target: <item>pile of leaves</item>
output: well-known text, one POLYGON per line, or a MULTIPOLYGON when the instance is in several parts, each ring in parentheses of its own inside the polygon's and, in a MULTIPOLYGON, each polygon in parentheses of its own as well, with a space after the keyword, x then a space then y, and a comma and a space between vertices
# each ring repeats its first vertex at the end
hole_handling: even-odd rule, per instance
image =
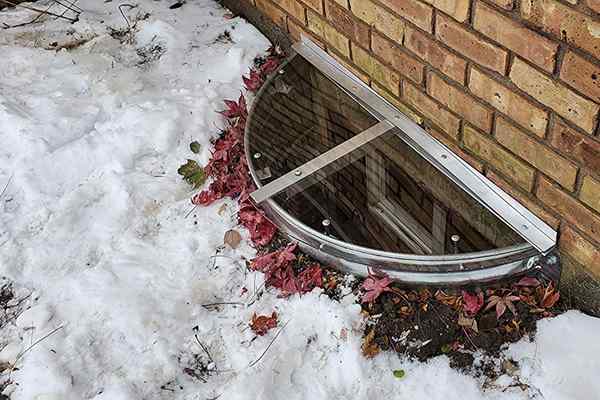
POLYGON ((526 336, 531 336, 535 331, 537 320, 554 315, 562 310, 559 303, 560 295, 551 281, 546 283, 540 279, 528 277, 483 288, 444 289, 422 288, 418 290, 404 289, 395 284, 385 275, 371 273, 361 284, 363 312, 371 324, 363 339, 363 352, 368 358, 378 354, 380 350, 392 350, 424 360, 440 354, 461 355, 468 351, 483 350, 491 354, 496 353, 504 343, 515 342, 526 336))
MULTIPOLYGON (((211 157, 207 165, 202 170, 194 160, 188 160, 178 171, 189 184, 199 188, 207 177, 213 178, 210 185, 192 198, 192 204, 206 206, 224 197, 237 198, 239 205, 238 220, 250 233, 250 238, 254 245, 263 247, 271 243, 277 231, 275 225, 265 216, 264 212, 256 207, 251 200, 249 195, 255 188, 249 173, 244 155, 243 138, 248 112, 245 96, 241 94, 237 100, 225 100, 225 109, 220 112, 228 121, 227 127, 215 141, 211 157)), ((322 269, 318 263, 293 269, 292 263, 297 259, 294 253, 297 246, 292 243, 280 249, 267 252, 252 261, 250 268, 266 273, 266 285, 280 289, 284 296, 299 293, 305 293, 316 287, 322 286, 322 269)), ((248 91, 257 92, 268 76, 277 70, 283 57, 278 48, 271 48, 266 57, 256 59, 248 77, 244 76, 243 81, 248 91)))
MULTIPOLYGON (((211 157, 207 165, 203 169, 195 161, 189 160, 179 168, 178 172, 186 181, 195 188, 200 188, 208 177, 212 180, 208 188, 193 196, 192 204, 206 206, 224 197, 237 198, 240 205, 239 222, 250 231, 252 241, 255 245, 264 246, 271 242, 276 232, 276 227, 267 219, 262 211, 256 208, 250 200, 249 195, 255 188, 249 173, 247 164, 244 156, 243 137, 248 113, 246 99, 242 93, 237 100, 225 100, 225 109, 219 112, 227 119, 227 126, 214 142, 211 157)), ((256 92, 264 82, 267 76, 277 70, 283 56, 279 48, 270 48, 266 57, 256 59, 248 77, 244 76, 243 79, 247 89, 252 92, 256 92)), ((193 152, 199 152, 199 145, 195 142, 190 146, 193 152)))
POLYGON ((322 287, 323 279, 322 268, 318 263, 314 263, 297 268, 299 264, 293 265, 297 259, 295 253, 298 244, 292 243, 280 249, 266 253, 251 261, 250 268, 264 273, 266 285, 279 289, 284 297, 297 293, 301 294, 306 293, 317 287, 322 287))

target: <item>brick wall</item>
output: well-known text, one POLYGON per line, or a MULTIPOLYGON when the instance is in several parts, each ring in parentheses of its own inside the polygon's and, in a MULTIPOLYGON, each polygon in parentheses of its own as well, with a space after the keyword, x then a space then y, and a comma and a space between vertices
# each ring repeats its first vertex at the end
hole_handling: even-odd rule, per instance
MULTIPOLYGON (((600 281, 600 130, 597 123, 600 105, 600 0, 240 0, 268 17, 295 41, 301 33, 309 35, 331 54, 381 94, 544 220, 560 232, 560 248, 572 275, 579 279, 600 281)), ((600 306, 600 289, 595 285, 597 299, 600 306)))

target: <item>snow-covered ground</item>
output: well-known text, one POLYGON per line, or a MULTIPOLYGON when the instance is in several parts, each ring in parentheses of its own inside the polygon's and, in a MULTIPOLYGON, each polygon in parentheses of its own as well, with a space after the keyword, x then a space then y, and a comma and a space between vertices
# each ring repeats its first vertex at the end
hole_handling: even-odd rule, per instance
MULTIPOLYGON (((362 319, 353 295, 338 303, 316 291, 282 300, 274 291, 253 299, 263 274, 247 271, 245 262, 256 254, 245 240, 238 249, 219 251, 226 231, 236 226, 236 203, 228 200, 189 213, 191 191, 175 170, 188 157, 204 164, 209 159, 210 140, 225 123, 218 112, 224 98, 238 98, 243 76, 255 58, 271 45, 255 28, 239 18, 232 18, 213 0, 190 0, 180 8, 168 9, 175 1, 137 1, 137 8, 121 7, 135 28, 131 34, 110 34, 128 27, 115 2, 83 0, 77 3, 84 11, 76 25, 53 19, 19 28, 0 30, 0 192, 7 185, 0 199, 0 273, 13 283, 23 313, 0 331, 2 381, 12 380, 4 393, 17 400, 221 399, 474 399, 600 399, 600 321, 574 311, 539 323, 537 339, 511 345, 504 354, 518 362, 519 370, 494 382, 453 371, 446 356, 423 363, 409 361, 388 353, 367 361, 361 354, 362 319), (257 365, 249 366, 265 351, 278 329, 255 339, 247 324, 253 313, 265 314, 274 311, 286 327, 257 365), (248 306, 225 305, 209 311, 200 305, 215 302, 253 303, 248 306), (205 382, 192 376, 200 372, 200 364, 211 370, 205 382), (198 156, 188 149, 192 139, 203 144, 198 156), (215 362, 211 363, 197 340, 205 344, 215 362), (404 378, 395 378, 392 370, 404 369, 404 378)), ((0 25, 26 22, 34 13, 14 9, 0 11, 0 25)))

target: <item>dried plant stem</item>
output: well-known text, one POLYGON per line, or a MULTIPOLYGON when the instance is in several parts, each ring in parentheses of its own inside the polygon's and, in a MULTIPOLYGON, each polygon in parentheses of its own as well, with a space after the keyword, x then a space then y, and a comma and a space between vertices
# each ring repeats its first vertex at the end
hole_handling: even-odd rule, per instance
POLYGON ((60 330, 64 328, 64 325, 60 325, 60 326, 56 328, 50 332, 39 339, 37 340, 24 350, 19 353, 16 358, 10 370, 9 376, 15 368, 18 362, 23 356, 38 344, 40 343, 60 330))
POLYGON ((250 368, 260 362, 260 361, 265 355, 269 349, 270 348, 281 333, 289 323, 292 320, 288 320, 279 330, 273 338, 262 354, 261 353, 260 357, 248 365, 248 368, 250 368))

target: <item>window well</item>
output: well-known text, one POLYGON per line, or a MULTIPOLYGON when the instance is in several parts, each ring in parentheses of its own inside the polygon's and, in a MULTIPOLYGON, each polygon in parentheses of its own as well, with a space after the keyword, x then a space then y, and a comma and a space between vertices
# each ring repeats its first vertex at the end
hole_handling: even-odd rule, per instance
POLYGON ((303 250, 330 265, 353 273, 366 274, 369 268, 378 268, 398 280, 415 283, 450 284, 494 279, 523 272, 537 266, 551 255, 556 244, 556 232, 398 110, 309 40, 304 38, 294 46, 295 52, 265 84, 255 99, 246 124, 245 147, 251 174, 258 188, 251 195, 283 233, 299 243, 303 250))

